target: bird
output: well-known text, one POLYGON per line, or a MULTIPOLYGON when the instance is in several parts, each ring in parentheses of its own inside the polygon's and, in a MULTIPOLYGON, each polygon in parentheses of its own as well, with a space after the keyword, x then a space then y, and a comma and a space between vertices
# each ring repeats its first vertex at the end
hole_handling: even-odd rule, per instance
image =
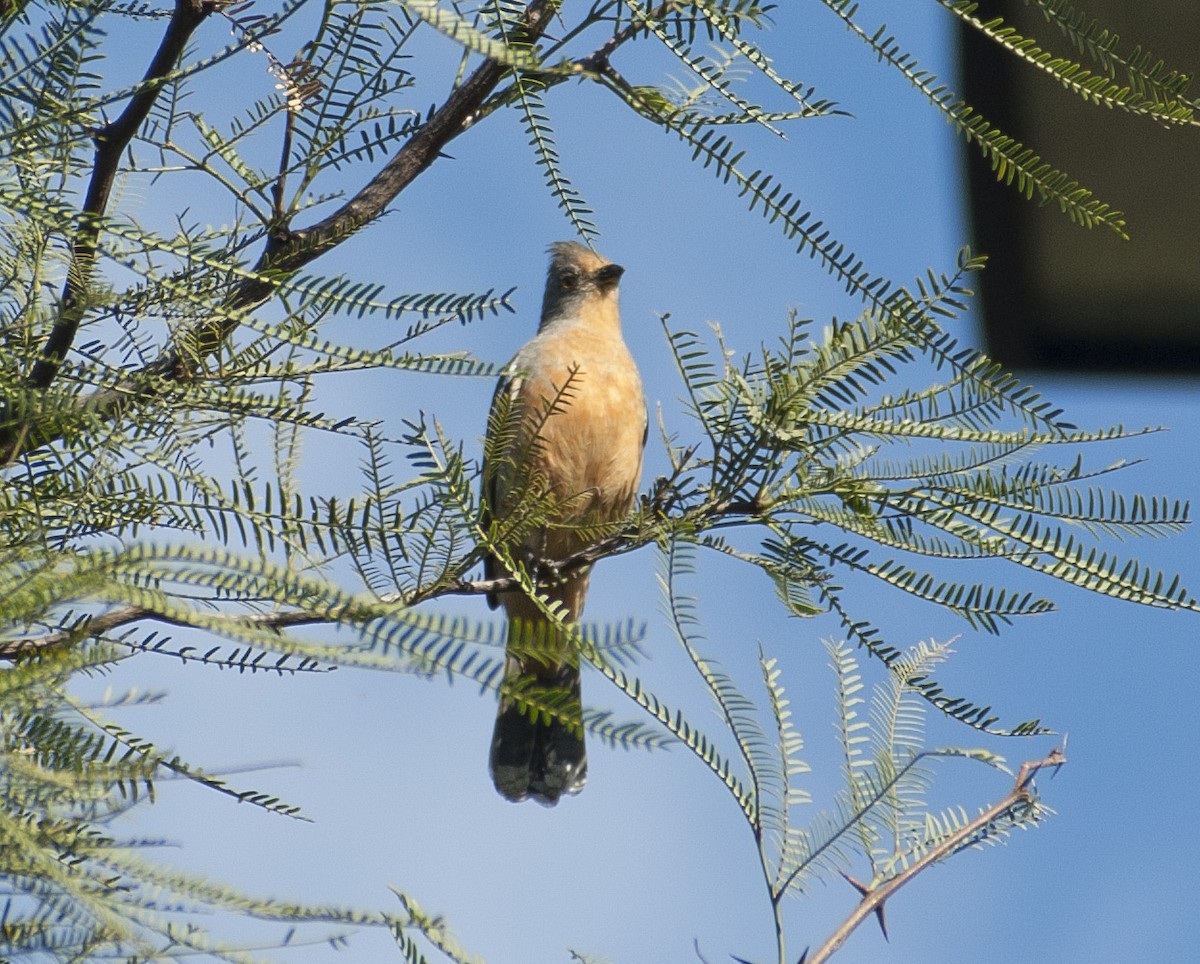
POLYGON ((523 588, 487 594, 489 607, 503 606, 507 619, 505 667, 490 753, 490 773, 498 793, 510 801, 534 800, 547 807, 582 789, 587 776, 578 649, 565 626, 581 619, 591 574, 590 562, 546 575, 548 565, 588 548, 630 514, 639 486, 649 420, 641 377, 622 334, 617 292, 624 269, 579 242, 557 242, 549 247, 550 260, 538 331, 504 368, 492 402, 482 475, 482 527, 492 535, 494 551, 485 556, 485 580, 512 577, 516 568, 542 601, 539 605, 523 588), (561 623, 547 615, 547 609, 557 613, 561 623), (534 514, 536 524, 520 523, 534 514))

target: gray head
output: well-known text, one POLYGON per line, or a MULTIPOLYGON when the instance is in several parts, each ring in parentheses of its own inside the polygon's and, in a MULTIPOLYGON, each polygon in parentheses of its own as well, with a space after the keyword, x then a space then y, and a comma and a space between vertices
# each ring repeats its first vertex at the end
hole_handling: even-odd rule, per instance
POLYGON ((551 257, 542 309, 542 323, 567 313, 576 314, 581 303, 592 298, 612 298, 615 305, 618 282, 625 269, 611 262, 584 245, 576 242, 556 242, 549 247, 551 257))

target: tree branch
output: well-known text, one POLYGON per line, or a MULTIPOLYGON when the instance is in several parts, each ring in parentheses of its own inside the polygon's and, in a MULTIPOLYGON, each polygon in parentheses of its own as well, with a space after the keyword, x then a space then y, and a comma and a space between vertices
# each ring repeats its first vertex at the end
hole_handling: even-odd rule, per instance
POLYGON ((139 87, 117 119, 94 132, 95 153, 92 172, 82 211, 82 217, 72 243, 72 254, 57 319, 46 341, 41 355, 33 366, 28 381, 33 388, 44 389, 51 384, 74 340, 86 309, 86 293, 95 264, 102 217, 107 208, 121 156, 149 113, 163 86, 165 80, 177 62, 193 32, 215 9, 218 0, 175 0, 175 5, 164 35, 139 87))
MULTIPOLYGON (((756 503, 727 501, 681 507, 680 484, 692 467, 693 448, 684 452, 670 475, 658 477, 650 493, 643 495, 640 512, 611 534, 578 551, 557 560, 536 560, 536 577, 540 583, 552 583, 581 568, 588 567, 600 559, 630 552, 662 537, 664 525, 698 529, 731 520, 754 518, 763 508, 756 503), (659 521, 658 525, 646 523, 646 518, 659 521)), ((0 643, 0 661, 15 661, 58 646, 63 646, 146 619, 191 628, 189 621, 145 607, 122 606, 87 618, 70 627, 37 636, 0 643)), ((404 597, 389 594, 378 601, 385 605, 402 605, 406 608, 444 596, 474 596, 523 590, 521 581, 510 576, 487 579, 460 579, 419 588, 404 597)), ((231 627, 280 630, 296 626, 335 623, 344 616, 298 609, 229 616, 231 627)), ((480 543, 474 553, 487 552, 487 543, 480 543)), ((469 555, 459 565, 472 566, 469 555)))
MULTIPOLYGON (((478 66, 370 181, 337 211, 308 228, 292 230, 284 223, 275 225, 250 276, 236 285, 226 298, 219 316, 191 331, 184 342, 167 348, 156 360, 115 387, 101 389, 80 401, 81 408, 102 419, 116 418, 134 401, 157 395, 163 384, 190 378, 203 358, 217 350, 236 328, 238 317, 271 299, 280 280, 342 243, 367 223, 381 216, 392 201, 437 159, 447 144, 474 124, 481 106, 509 69, 503 62, 490 58, 478 66)), ((0 465, 7 465, 18 456, 57 438, 60 433, 53 425, 40 427, 19 418, 0 428, 0 465)), ((74 299, 78 306, 60 320, 35 374, 40 386, 49 385, 72 341, 82 315, 81 299, 74 299)), ((531 0, 512 35, 513 42, 532 43, 545 31, 558 7, 558 0, 531 0)), ((72 267, 70 284, 81 295, 95 256, 99 225, 86 223, 80 234, 80 270, 72 267)), ((208 12, 215 0, 177 0, 177 7, 208 12)), ((154 98, 143 91, 134 100, 146 112, 154 98)), ((127 122, 135 131, 145 112, 132 119, 127 122)), ((113 173, 109 170, 103 198, 105 204, 113 173)), ((155 65, 166 56, 160 48, 155 65)), ((120 149, 111 155, 114 168, 120 149)), ((98 137, 102 149, 109 141, 98 137)), ((176 37, 169 27, 167 37, 176 37)), ((133 101, 122 118, 134 107, 133 101)))
MULTIPOLYGON (((187 620, 146 607, 132 605, 119 607, 81 620, 69 628, 61 629, 43 636, 14 640, 0 645, 0 661, 14 662, 44 651, 73 643, 86 638, 98 636, 137 622, 152 621, 180 627, 198 628, 187 620)), ((325 612, 320 613, 297 609, 238 615, 226 617, 230 626, 240 629, 279 631, 292 627, 333 623, 338 621, 338 617, 325 612)), ((212 629, 211 625, 206 622, 203 628, 212 629)))
MULTIPOLYGON (((263 304, 275 293, 275 278, 285 277, 341 244, 366 224, 382 215, 390 203, 438 158, 448 143, 473 125, 477 111, 510 68, 496 59, 485 60, 446 100, 369 182, 339 209, 310 227, 293 231, 281 223, 268 239, 264 250, 252 271, 255 276, 239 283, 226 300, 223 316, 192 336, 188 357, 176 350, 159 362, 161 373, 177 372, 182 365, 188 371, 198 359, 218 347, 232 332, 236 323, 229 318, 263 304)), ((531 43, 543 33, 557 9, 556 0, 534 0, 527 7, 512 38, 515 43, 531 43)))
POLYGON ((1003 798, 984 811, 903 871, 874 887, 865 887, 862 901, 854 911, 812 956, 803 957, 804 964, 822 964, 841 947, 852 932, 868 918, 881 912, 886 900, 920 873, 968 844, 974 836, 984 831, 988 825, 1014 811, 1037 805, 1037 796, 1033 788, 1033 779, 1040 770, 1063 765, 1067 761, 1063 749, 1055 747, 1045 758, 1024 763, 1017 774, 1012 790, 1003 798))

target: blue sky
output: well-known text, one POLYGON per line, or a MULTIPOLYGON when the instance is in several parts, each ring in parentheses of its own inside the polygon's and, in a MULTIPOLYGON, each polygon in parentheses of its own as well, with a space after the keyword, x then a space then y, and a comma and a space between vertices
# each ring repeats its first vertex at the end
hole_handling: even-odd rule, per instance
MULTIPOLYGON (((391 884, 447 919, 464 945, 495 964, 567 961, 569 947, 621 964, 698 960, 767 960, 773 952, 770 918, 748 831, 728 794, 684 750, 632 754, 592 745, 589 787, 554 810, 508 804, 493 793, 485 769, 494 700, 468 685, 349 670, 295 680, 240 677, 144 658, 127 661, 106 684, 169 689, 164 707, 131 711, 123 723, 211 768, 279 760, 301 763, 239 778, 302 806, 314 823, 287 822, 182 784, 162 787, 159 805, 139 810, 134 829, 179 843, 161 858, 280 898, 392 906, 391 884)), ((1041 786, 1058 817, 1002 847, 964 855, 920 877, 889 904, 890 946, 871 925, 855 935, 835 960, 946 962, 1192 960, 1200 931, 1189 889, 1200 847, 1195 811, 1195 616, 1136 608, 1015 573, 1013 578, 1054 597, 1061 609, 990 637, 882 587, 863 587, 859 608, 898 645, 962 635, 944 675, 950 687, 996 707, 1009 722, 1037 716, 1068 737, 1069 766, 1041 786)), ((717 321, 731 346, 745 352, 780 333, 790 307, 823 323, 858 311, 839 286, 698 165, 681 144, 641 121, 623 120, 604 92, 571 85, 547 97, 564 169, 598 214, 599 250, 626 267, 621 302, 628 341, 642 369, 650 404, 673 432, 691 432, 657 314, 693 330, 717 321)), ((754 166, 773 171, 875 271, 904 283, 930 267, 948 271, 969 235, 963 210, 964 153, 952 132, 897 74, 876 63, 821 4, 785 4, 764 42, 782 74, 811 83, 854 115, 792 124, 786 142, 761 131, 738 132, 754 166)), ((571 233, 546 191, 516 116, 499 116, 469 132, 396 204, 394 212, 317 266, 388 283, 390 293, 516 287, 517 313, 442 332, 429 346, 504 362, 534 330, 548 243, 571 233)), ((752 687, 758 646, 779 657, 813 773, 808 785, 819 805, 838 786, 831 675, 821 639, 838 635, 834 621, 787 619, 762 575, 706 558, 692 588, 700 598, 707 653, 752 687)), ((1194 380, 1037 376, 1033 383, 1082 427, 1164 425, 1171 431, 1088 452, 1092 463, 1145 458, 1117 480, 1123 490, 1195 498, 1200 492, 1200 393, 1194 380)), ((321 398, 325 410, 393 423, 424 409, 477 452, 492 384, 386 373, 329 381, 321 398)), ((663 696, 717 729, 699 679, 684 665, 661 617, 652 552, 600 565, 593 579, 588 618, 648 620, 646 673, 663 696)), ((929 68, 952 78, 951 19, 937 4, 863 3, 862 23, 884 20, 929 68)), ((850 887, 835 879, 787 907, 792 957, 823 939, 855 903, 850 887)), ((1192 530, 1170 540, 1115 546, 1197 585, 1197 535, 1192 530)), ((1004 775, 948 766, 945 798, 974 811, 1007 791, 1004 775)), ((387 936, 362 932, 336 956, 327 946, 289 951, 287 961, 389 961, 387 936)), ((679 68, 639 55, 617 63, 633 82, 656 81, 679 68)), ((384 321, 328 329, 328 336, 382 345, 392 337, 384 321)), ((1015 763, 1045 754, 1055 739, 985 743, 1015 763)), ((312 484, 345 482, 346 466, 313 446, 312 484)), ((979 744, 965 728, 930 719, 930 743, 979 744)), ((586 696, 600 705, 621 704, 596 675, 585 677, 586 696)), ((440 607, 478 619, 493 618, 478 600, 455 600, 440 607)), ((645 478, 661 473, 667 463, 652 435, 645 478)), ((231 68, 225 76, 268 89, 269 76, 231 68)), ((148 184, 139 203, 152 213, 161 202, 148 184)), ((214 24, 199 42, 215 46, 225 39, 214 24)), ((232 214, 195 211, 193 217, 220 223, 232 214)), ((965 341, 979 337, 969 317, 958 328, 965 341)), ((413 100, 422 107, 437 94, 430 85, 413 100)))

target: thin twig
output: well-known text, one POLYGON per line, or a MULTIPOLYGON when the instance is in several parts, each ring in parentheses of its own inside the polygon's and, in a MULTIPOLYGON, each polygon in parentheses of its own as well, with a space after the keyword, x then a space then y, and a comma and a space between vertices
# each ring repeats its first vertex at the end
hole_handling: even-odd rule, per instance
MULTIPOLYGON (((70 644, 87 638, 100 636, 136 622, 151 621, 189 628, 193 623, 176 615, 165 614, 143 606, 122 606, 84 619, 69 628, 64 628, 42 636, 10 641, 0 645, 0 661, 16 661, 50 649, 70 644)), ((229 616, 227 620, 231 628, 279 630, 296 626, 322 624, 337 621, 337 616, 303 610, 284 610, 277 611, 229 616)), ((207 621, 204 628, 212 628, 207 621)))
MULTIPOLYGON (((677 465, 670 476, 657 478, 651 494, 643 497, 642 511, 613 533, 576 552, 556 560, 536 560, 536 581, 548 585, 579 569, 593 565, 599 559, 627 553, 661 537, 660 527, 641 521, 647 518, 695 528, 751 515, 752 506, 740 502, 704 503, 682 509, 672 517, 672 511, 678 509, 678 482, 692 467, 686 458, 677 465)), ((44 651, 101 635, 138 621, 153 621, 182 626, 191 626, 187 619, 139 606, 123 606, 92 616, 72 626, 38 636, 0 643, 0 661, 16 661, 44 651)), ((390 596, 379 599, 381 605, 409 607, 440 597, 497 594, 522 590, 522 581, 511 576, 486 579, 460 579, 423 588, 403 596, 390 596)), ((280 630, 296 626, 334 623, 347 620, 350 613, 293 609, 226 617, 230 628, 280 630)), ((483 545, 476 552, 486 551, 483 545)), ((207 621, 204 628, 213 628, 207 621)))
POLYGON ((278 174, 271 186, 273 223, 272 228, 276 230, 281 227, 286 227, 287 221, 287 213, 285 209, 285 197, 287 172, 291 163, 292 144, 294 135, 295 114, 290 108, 285 111, 285 125, 278 174))

